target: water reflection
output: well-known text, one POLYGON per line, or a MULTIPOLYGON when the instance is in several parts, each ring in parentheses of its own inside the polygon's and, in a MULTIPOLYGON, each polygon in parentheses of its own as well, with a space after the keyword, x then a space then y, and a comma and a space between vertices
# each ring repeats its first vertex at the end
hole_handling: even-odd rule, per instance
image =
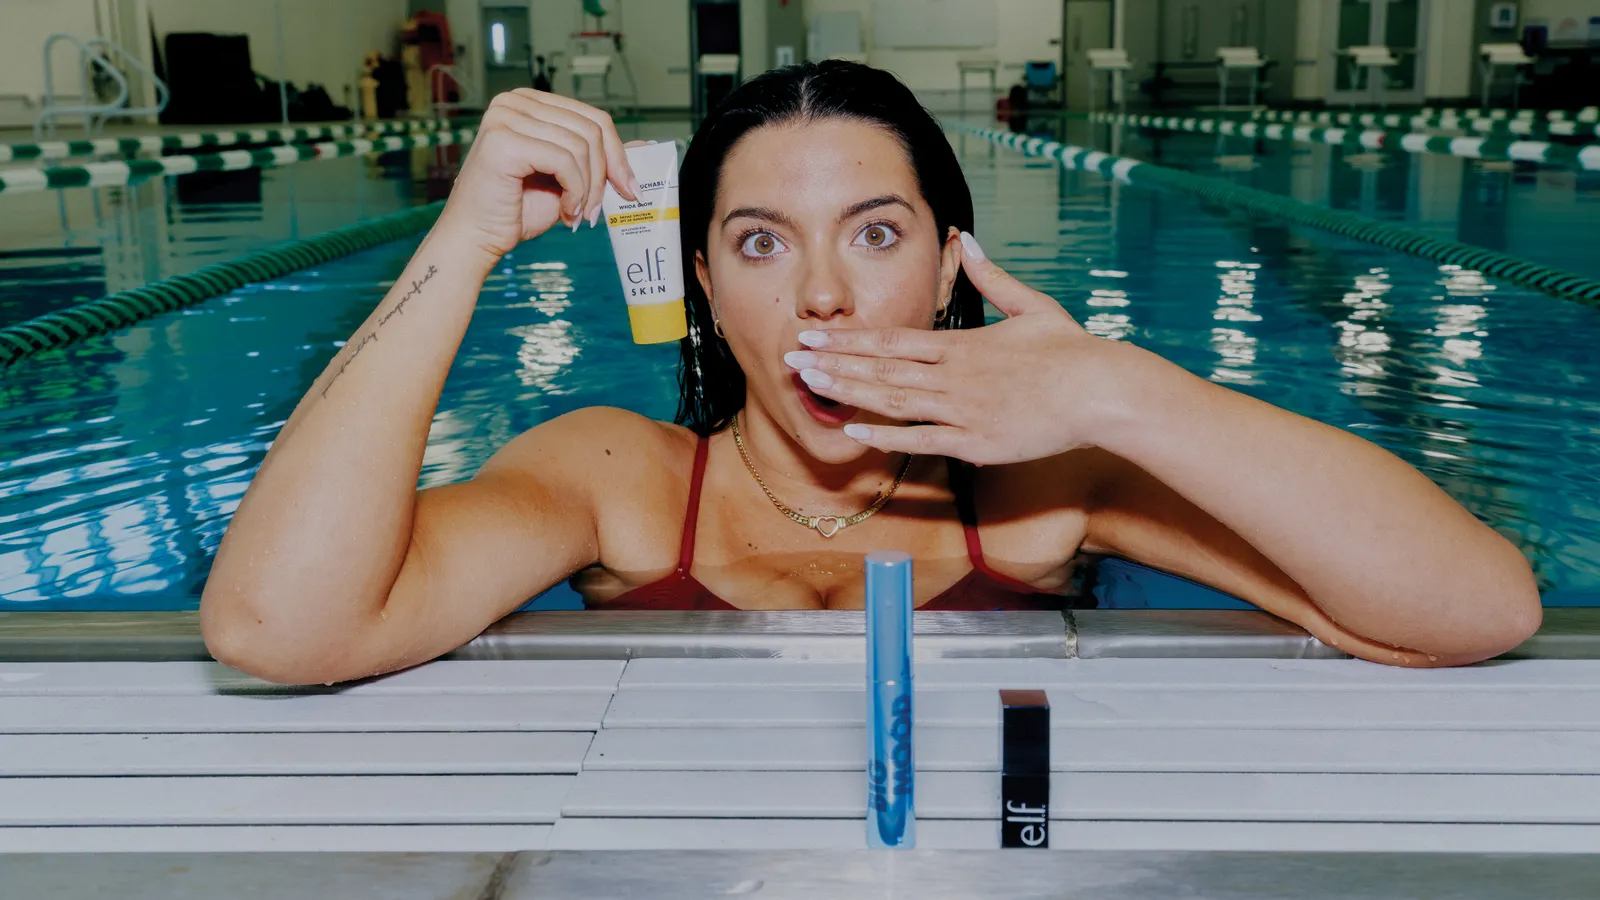
MULTIPOLYGON (((1591 201, 1600 185, 1600 171, 1578 171, 1532 163, 1473 159, 1392 149, 1376 152, 1362 148, 1272 140, 1253 141, 1252 166, 1240 166, 1235 158, 1218 154, 1214 138, 1195 133, 1118 128, 1128 156, 1200 173, 1320 205, 1352 210, 1379 220, 1399 222, 1433 235, 1495 250, 1600 279, 1600 254, 1592 253, 1594 215, 1591 201)), ((1076 142, 1105 147, 1105 138, 1087 130, 1077 134, 1076 142)))

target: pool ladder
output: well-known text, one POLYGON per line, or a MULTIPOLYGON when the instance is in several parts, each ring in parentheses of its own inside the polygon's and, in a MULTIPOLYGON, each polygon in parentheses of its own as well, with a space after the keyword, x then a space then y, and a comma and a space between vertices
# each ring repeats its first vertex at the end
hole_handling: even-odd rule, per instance
POLYGON ((84 40, 68 33, 55 33, 47 37, 44 44, 44 93, 41 110, 34 124, 34 139, 55 135, 58 120, 65 116, 83 116, 85 136, 91 136, 103 128, 106 120, 113 115, 133 117, 160 114, 167 105, 170 95, 167 85, 144 63, 114 42, 100 37, 84 40), (80 85, 80 103, 63 105, 59 103, 55 92, 52 57, 56 44, 65 42, 77 48, 80 85), (130 89, 124 67, 149 80, 155 89, 156 103, 147 107, 129 107, 130 89), (118 90, 114 100, 98 103, 94 85, 96 70, 112 81, 118 90))

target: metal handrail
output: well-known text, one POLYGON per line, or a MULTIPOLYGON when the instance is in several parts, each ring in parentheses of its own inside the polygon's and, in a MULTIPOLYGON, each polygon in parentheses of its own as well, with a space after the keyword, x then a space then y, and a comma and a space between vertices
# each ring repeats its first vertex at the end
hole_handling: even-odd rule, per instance
POLYGON ((430 97, 443 97, 446 93, 440 76, 447 76, 455 83, 459 97, 455 104, 444 100, 432 100, 435 116, 444 117, 452 110, 464 106, 474 106, 478 101, 475 86, 463 77, 461 68, 452 64, 437 63, 429 67, 427 74, 430 97))
POLYGON ((158 115, 164 111, 170 99, 170 90, 163 80, 145 63, 113 41, 103 38, 96 38, 87 42, 87 46, 94 48, 104 48, 110 51, 112 56, 117 59, 119 65, 130 68, 142 77, 149 80, 155 89, 157 98, 154 106, 122 109, 118 114, 130 117, 149 115, 158 115))
POLYGON ((45 93, 43 99, 43 108, 34 125, 35 140, 43 136, 45 124, 49 122, 51 135, 55 134, 55 122, 63 115, 80 114, 84 116, 85 135, 93 135, 98 114, 102 125, 106 115, 120 109, 127 102, 129 94, 127 79, 122 72, 98 54, 91 52, 88 44, 71 34, 53 33, 46 38, 44 48, 45 93), (55 43, 64 40, 70 42, 79 49, 80 95, 84 102, 77 106, 57 106, 55 99, 51 56, 55 43), (88 72, 91 65, 99 66, 118 83, 119 96, 111 104, 91 104, 88 72))

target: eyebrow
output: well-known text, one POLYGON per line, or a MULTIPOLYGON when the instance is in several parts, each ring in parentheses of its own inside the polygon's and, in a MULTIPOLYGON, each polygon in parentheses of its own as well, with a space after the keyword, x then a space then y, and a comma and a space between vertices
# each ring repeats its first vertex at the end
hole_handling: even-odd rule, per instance
POLYGON ((838 218, 842 222, 866 212, 887 206, 896 205, 903 206, 907 211, 915 213, 914 209, 908 201, 896 194, 888 194, 858 202, 845 209, 838 218))
POLYGON ((748 206, 732 209, 724 218, 721 223, 724 227, 731 221, 738 218, 748 218, 766 221, 781 225, 794 226, 793 220, 781 211, 767 207, 757 207, 748 206))
MULTIPOLYGON (((837 219, 842 222, 866 212, 887 206, 898 205, 912 212, 916 212, 910 203, 897 194, 887 194, 857 202, 846 208, 837 219)), ((745 206, 733 209, 722 220, 721 225, 725 226, 731 221, 738 218, 750 218, 790 226, 796 224, 789 216, 778 210, 768 207, 745 206)))

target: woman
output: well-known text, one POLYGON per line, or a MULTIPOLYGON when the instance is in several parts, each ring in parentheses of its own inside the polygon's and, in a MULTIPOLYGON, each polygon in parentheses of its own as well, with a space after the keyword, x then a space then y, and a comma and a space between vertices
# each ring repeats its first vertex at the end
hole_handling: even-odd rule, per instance
POLYGON ((697 132, 681 170, 681 215, 689 314, 678 425, 614 409, 585 409, 537 426, 504 446, 470 482, 414 491, 436 401, 486 275, 504 252, 555 225, 595 224, 606 182, 631 198, 634 181, 617 134, 606 114, 566 98, 524 90, 492 103, 445 210, 390 293, 325 369, 285 425, 231 522, 205 590, 200 613, 207 645, 221 661, 277 682, 342 681, 414 665, 451 650, 569 574, 594 608, 859 608, 863 553, 882 547, 912 551, 922 608, 1026 608, 1065 603, 1080 554, 1118 554, 1243 597, 1349 652, 1382 663, 1423 666, 1471 663, 1511 649, 1538 628, 1541 602, 1523 556, 1411 467, 1367 441, 1202 380, 1138 347, 1090 336, 1054 301, 1018 283, 985 257, 972 232, 971 196, 940 128, 893 76, 861 65, 830 61, 774 71, 741 86, 697 132), (1008 318, 983 328, 980 293, 1008 318))

